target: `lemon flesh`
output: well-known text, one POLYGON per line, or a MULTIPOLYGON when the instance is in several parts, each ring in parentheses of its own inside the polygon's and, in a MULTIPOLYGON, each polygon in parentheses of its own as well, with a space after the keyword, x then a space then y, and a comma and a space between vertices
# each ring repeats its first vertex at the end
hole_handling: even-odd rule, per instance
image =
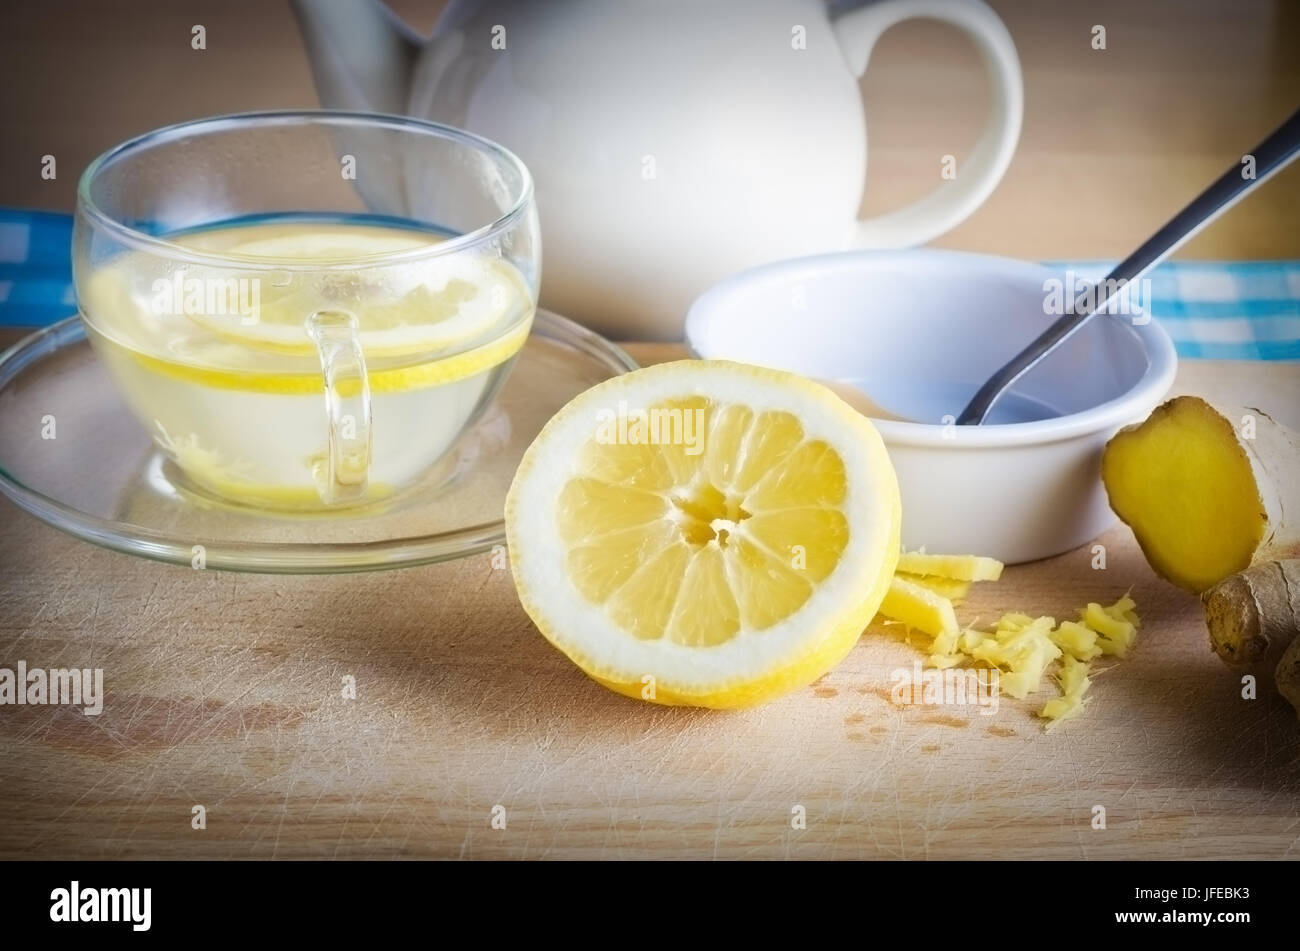
POLYGON ((722 707, 747 706, 810 683, 843 658, 880 605, 898 557, 899 499, 895 475, 875 427, 822 386, 790 374, 727 362, 685 361, 653 367, 605 382, 577 397, 548 423, 524 456, 507 500, 506 522, 513 573, 524 607, 545 636, 593 678, 618 692, 661 703, 722 707))

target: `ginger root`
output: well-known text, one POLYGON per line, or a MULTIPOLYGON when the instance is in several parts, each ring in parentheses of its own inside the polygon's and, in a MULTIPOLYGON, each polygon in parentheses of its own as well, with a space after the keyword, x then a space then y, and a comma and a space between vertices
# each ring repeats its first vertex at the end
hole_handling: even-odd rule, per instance
POLYGON ((1106 444, 1101 472, 1112 509, 1131 527, 1152 569, 1169 581, 1197 594, 1253 564, 1300 555, 1300 436, 1255 409, 1224 413, 1198 397, 1182 396, 1158 406, 1145 422, 1121 430, 1106 444))
POLYGON ((1274 679, 1279 692, 1300 714, 1300 559, 1261 563, 1220 582, 1201 595, 1212 648, 1226 662, 1234 666, 1253 667, 1275 664, 1274 679))
POLYGON ((1300 712, 1300 560, 1300 509, 1300 436, 1255 408, 1227 413, 1196 397, 1183 396, 1160 405, 1145 422, 1119 431, 1106 445, 1101 470, 1112 508, 1132 529, 1150 565, 1162 577, 1201 596, 1212 648, 1229 665, 1240 666, 1273 665, 1277 690, 1300 712))

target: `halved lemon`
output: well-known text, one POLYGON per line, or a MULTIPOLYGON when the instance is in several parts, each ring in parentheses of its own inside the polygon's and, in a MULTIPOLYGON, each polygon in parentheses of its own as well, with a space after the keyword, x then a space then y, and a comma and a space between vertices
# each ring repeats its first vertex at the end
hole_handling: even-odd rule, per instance
POLYGON ((652 367, 606 381, 578 396, 551 419, 524 455, 506 501, 506 526, 513 577, 523 605, 544 636, 594 679, 619 693, 661 703, 726 708, 752 705, 812 682, 843 658, 877 610, 892 576, 899 552, 900 506, 896 477, 882 441, 871 423, 824 387, 792 374, 730 362, 682 361, 652 367))

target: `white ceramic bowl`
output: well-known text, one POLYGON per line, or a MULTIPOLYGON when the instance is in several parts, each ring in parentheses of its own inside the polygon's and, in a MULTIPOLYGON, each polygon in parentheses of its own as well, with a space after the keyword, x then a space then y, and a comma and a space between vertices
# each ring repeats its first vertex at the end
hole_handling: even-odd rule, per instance
POLYGON ((713 287, 693 303, 686 322, 686 342, 697 357, 754 363, 850 385, 866 393, 877 409, 868 410, 888 447, 901 484, 904 546, 937 552, 990 554, 1012 564, 1067 552, 1095 537, 1115 521, 1099 478, 1102 445, 1119 427, 1144 418, 1168 392, 1177 365, 1169 335, 1147 315, 1097 316, 1018 383, 987 424, 975 428, 950 425, 980 384, 1054 319, 1046 304, 1050 280, 1063 276, 1037 264, 951 251, 916 250, 896 252, 848 252, 787 261, 742 272, 713 287))

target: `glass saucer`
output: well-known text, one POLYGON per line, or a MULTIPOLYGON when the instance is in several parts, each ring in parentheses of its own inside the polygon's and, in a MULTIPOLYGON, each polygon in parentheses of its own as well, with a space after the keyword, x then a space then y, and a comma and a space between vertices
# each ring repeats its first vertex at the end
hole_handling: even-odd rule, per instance
POLYGON ((0 356, 0 491, 17 505, 56 528, 109 549, 191 567, 200 555, 206 568, 269 573, 323 573, 390 569, 464 557, 504 544, 503 504, 521 455, 548 419, 575 395, 600 381, 636 368, 635 362, 611 342, 558 315, 539 309, 531 335, 494 406, 446 459, 417 486, 370 506, 321 515, 271 513, 222 501, 193 486, 156 448, 124 404, 92 352, 78 317, 68 318, 26 338, 0 356))

